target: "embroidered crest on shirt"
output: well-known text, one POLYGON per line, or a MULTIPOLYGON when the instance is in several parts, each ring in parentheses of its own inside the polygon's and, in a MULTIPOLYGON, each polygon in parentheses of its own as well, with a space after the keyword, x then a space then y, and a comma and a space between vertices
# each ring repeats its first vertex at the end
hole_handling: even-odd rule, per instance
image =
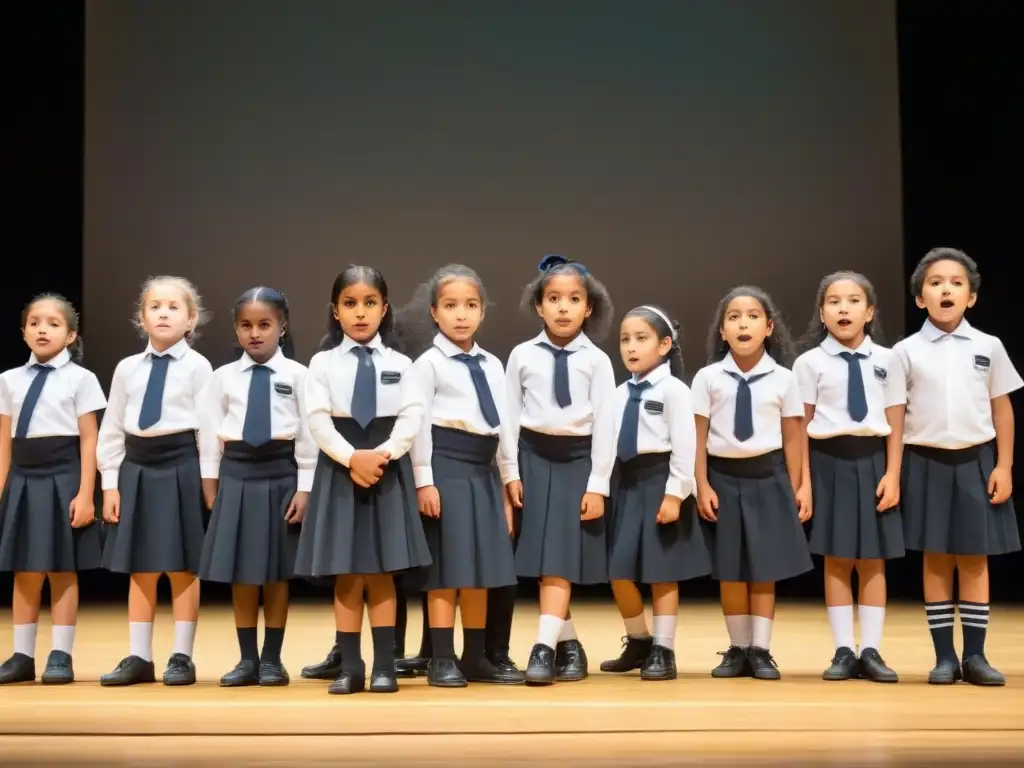
POLYGON ((887 379, 887 370, 881 367, 877 366, 873 366, 874 375, 877 380, 884 383, 887 379))
POLYGON ((988 371, 991 365, 991 361, 989 357, 982 355, 974 355, 974 367, 980 371, 988 371))
POLYGON ((400 383, 402 374, 398 371, 382 371, 380 375, 380 382, 384 385, 390 385, 400 383))
POLYGON ((643 404, 646 411, 652 414, 662 414, 664 411, 664 405, 662 402, 653 400, 645 400, 643 404))
POLYGON ((293 388, 289 385, 285 383, 278 382, 273 384, 274 390, 279 394, 283 396, 292 396, 294 393, 293 388))

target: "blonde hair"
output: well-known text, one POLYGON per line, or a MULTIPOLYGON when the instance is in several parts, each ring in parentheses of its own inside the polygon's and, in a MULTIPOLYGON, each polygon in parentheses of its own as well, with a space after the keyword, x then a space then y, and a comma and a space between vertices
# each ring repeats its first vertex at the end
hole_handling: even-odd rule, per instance
POLYGON ((209 314, 203 305, 202 298, 194 284, 186 278, 175 276, 151 276, 142 284, 132 322, 144 338, 148 336, 142 321, 143 312, 147 296, 156 286, 169 286, 181 292, 189 311, 189 317, 192 322, 191 328, 187 330, 184 337, 190 345, 199 337, 198 329, 210 319, 209 314))

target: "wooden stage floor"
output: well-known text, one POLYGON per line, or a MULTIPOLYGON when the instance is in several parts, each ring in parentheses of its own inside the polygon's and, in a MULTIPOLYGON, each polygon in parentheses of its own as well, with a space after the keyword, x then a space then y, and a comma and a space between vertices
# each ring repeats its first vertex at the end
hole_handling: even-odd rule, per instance
MULTIPOLYGON (((237 650, 230 609, 218 607, 203 610, 195 656, 201 683, 173 690, 159 685, 102 690, 95 680, 127 652, 126 614, 121 609, 89 607, 81 618, 75 657, 79 682, 67 688, 25 685, 0 688, 0 765, 264 765, 321 764, 435 766, 556 764, 560 766, 695 765, 854 766, 1024 764, 1024 657, 1016 650, 1024 628, 1024 609, 994 608, 988 657, 1011 678, 1007 688, 928 687, 924 678, 934 659, 921 606, 891 608, 882 653, 903 678, 899 685, 885 686, 862 682, 824 683, 819 678, 833 651, 823 606, 786 604, 779 607, 773 651, 784 676, 781 682, 713 681, 708 673, 727 641, 717 605, 683 605, 677 641, 681 678, 669 683, 642 683, 638 678, 593 674, 587 681, 544 688, 474 686, 452 691, 429 689, 424 680, 404 681, 398 695, 327 696, 325 683, 297 679, 301 665, 321 659, 333 638, 333 617, 326 603, 293 607, 284 655, 294 681, 288 688, 221 690, 215 681, 237 661, 237 650)), ((595 671, 600 661, 617 654, 622 627, 613 605, 580 606, 574 617, 595 671)), ((517 658, 523 663, 534 638, 536 606, 520 603, 513 638, 517 658)), ((156 646, 158 668, 169 654, 173 631, 167 610, 157 619, 156 646)), ((0 613, 0 654, 7 656, 11 646, 9 611, 0 613)), ((49 649, 49 628, 41 623, 37 650, 41 666, 49 649)), ((410 647, 416 643, 420 618, 410 605, 410 647)), ((364 631, 366 659, 370 659, 369 633, 364 631)))

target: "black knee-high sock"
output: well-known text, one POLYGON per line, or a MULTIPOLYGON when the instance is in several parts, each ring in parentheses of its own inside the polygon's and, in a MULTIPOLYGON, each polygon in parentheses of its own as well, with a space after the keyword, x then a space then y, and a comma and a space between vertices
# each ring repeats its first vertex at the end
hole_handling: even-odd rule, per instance
POLYGON ((371 627, 374 653, 373 664, 372 668, 374 672, 387 672, 393 674, 395 670, 395 627, 387 626, 371 627))
POLYGON ((936 661, 958 661, 953 640, 954 610, 954 603, 950 600, 925 604, 926 613, 936 655, 936 661))
POLYGON ((257 631, 256 627, 236 628, 240 651, 242 660, 247 660, 258 666, 260 659, 257 631))
POLYGON ((989 619, 989 604, 963 601, 961 600, 958 606, 963 636, 963 658, 968 660, 971 656, 984 654, 986 636, 989 619))
POLYGON ((365 671, 365 666, 361 656, 361 632, 341 632, 339 642, 342 658, 342 669, 347 673, 357 675, 364 675, 365 671))
POLYGON ((336 631, 335 636, 335 642, 340 654, 340 650, 342 639, 343 632, 339 631, 336 631))
POLYGON ((281 654, 285 632, 285 628, 277 628, 265 627, 264 643, 260 661, 276 664, 280 664, 281 660, 281 654))
MULTIPOLYGON (((434 654, 433 638, 429 623, 428 604, 427 592, 423 592, 421 597, 422 611, 422 631, 420 648, 418 658, 431 658, 434 654)), ((454 650, 451 655, 454 656, 454 650)))
POLYGON ((515 585, 507 587, 488 589, 487 602, 487 615, 485 648, 488 656, 494 658, 507 656, 510 648, 510 640, 517 589, 515 585))
POLYGON ((394 630, 395 635, 394 654, 396 658, 401 658, 405 656, 405 649, 408 615, 407 597, 402 590, 402 585, 400 580, 396 579, 396 618, 394 630))
POLYGON ((463 628, 463 648, 461 660, 473 664, 478 664, 485 661, 485 643, 486 631, 482 629, 475 629, 463 628))
POLYGON ((454 628, 430 628, 429 633, 431 638, 432 650, 431 658, 450 660, 455 660, 454 643, 454 628))

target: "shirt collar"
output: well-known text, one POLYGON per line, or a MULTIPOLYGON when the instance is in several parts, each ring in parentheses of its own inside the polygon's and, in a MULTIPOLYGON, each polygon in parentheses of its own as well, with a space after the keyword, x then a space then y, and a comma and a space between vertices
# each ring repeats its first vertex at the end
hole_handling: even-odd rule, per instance
POLYGON ((739 369, 730 351, 721 362, 722 368, 726 371, 738 374, 746 379, 756 375, 765 374, 774 371, 777 366, 776 362, 766 351, 756 365, 749 372, 744 372, 739 369))
POLYGON ((830 334, 820 344, 823 351, 830 355, 837 356, 844 352, 851 352, 864 355, 866 357, 870 357, 872 349, 872 344, 870 336, 866 335, 863 341, 856 349, 852 349, 843 345, 830 334))
POLYGON ((933 342, 946 336, 952 336, 965 339, 969 339, 973 338, 974 331, 972 327, 964 317, 957 328, 948 334, 932 324, 931 320, 927 319, 923 325, 921 331, 922 336, 929 342, 933 342))
MULTIPOLYGON (((281 365, 281 361, 284 357, 283 353, 279 346, 274 355, 266 362, 261 364, 276 374, 281 365)), ((247 353, 243 352, 239 362, 242 371, 248 371, 260 364, 253 360, 247 353)))
MULTIPOLYGON (((437 347, 448 357, 454 357, 465 352, 456 345, 443 334, 439 332, 434 338, 433 343, 437 347)), ((480 347, 474 342, 473 346, 468 354, 476 356, 481 353, 480 347)))
POLYGON ((341 353, 349 353, 354 347, 363 346, 379 353, 382 354, 385 348, 379 334, 377 334, 368 342, 364 345, 358 343, 346 335, 344 335, 340 346, 341 353))
POLYGON ((161 356, 168 355, 177 361, 183 358, 190 348, 186 339, 184 337, 164 352, 160 353, 156 351, 151 342, 147 344, 146 350, 146 354, 150 356, 161 356))
POLYGON ((532 343, 539 344, 543 343, 568 351, 573 352, 583 348, 592 346, 592 343, 586 335, 581 331, 576 337, 566 344, 562 346, 553 343, 548 337, 546 332, 542 330, 532 341, 532 343))
POLYGON ((652 370, 643 378, 639 379, 634 375, 631 380, 634 384, 642 382, 647 382, 653 387, 671 375, 670 367, 668 363, 662 363, 652 370))
MULTIPOLYGON (((55 369, 59 369, 71 361, 70 352, 65 348, 55 356, 47 362, 42 364, 49 366, 55 369)), ((37 357, 32 353, 27 365, 30 366, 41 364, 37 357)))

